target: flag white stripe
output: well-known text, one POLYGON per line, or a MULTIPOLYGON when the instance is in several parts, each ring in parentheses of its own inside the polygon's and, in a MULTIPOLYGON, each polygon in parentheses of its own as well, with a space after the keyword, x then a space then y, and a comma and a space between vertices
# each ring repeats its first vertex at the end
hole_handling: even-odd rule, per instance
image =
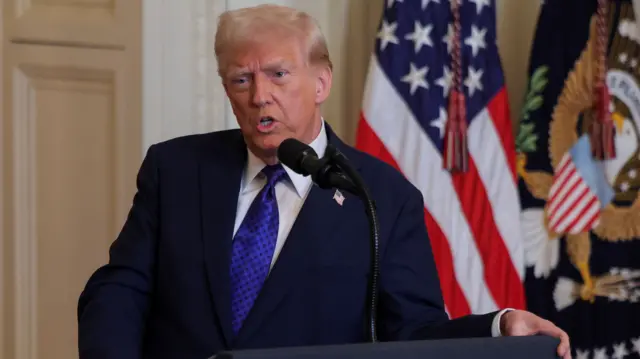
POLYGON ((568 156, 564 156, 562 161, 563 165, 556 168, 558 169, 556 170, 561 171, 556 173, 557 179, 554 179, 548 198, 553 198, 561 185, 563 185, 566 179, 572 172, 575 168, 572 162, 568 164, 566 163, 571 158, 568 156))
POLYGON ((525 270, 523 240, 519 217, 513 214, 521 212, 518 190, 512 176, 508 175, 511 171, 507 160, 502 142, 498 136, 498 132, 488 110, 484 109, 474 119, 471 124, 468 135, 469 152, 475 161, 477 170, 487 193, 492 208, 494 221, 509 253, 513 265, 520 279, 523 280, 525 270))
POLYGON ((583 196, 588 192, 588 188, 586 184, 580 179, 578 186, 563 200, 558 202, 561 203, 557 210, 551 210, 551 218, 550 225, 554 226, 571 211, 573 211, 575 207, 577 202, 581 200, 581 196, 583 196))
POLYGON ((556 168, 559 169, 563 168, 567 163, 570 159, 570 156, 566 154, 562 157, 561 161, 556 168))
POLYGON ((426 208, 436 221, 447 238, 452 253, 455 276, 472 312, 481 313, 497 310, 497 305, 488 290, 484 280, 484 266, 468 223, 464 215, 449 173, 442 169, 442 157, 424 132, 406 104, 397 93, 377 62, 377 58, 373 56, 370 63, 364 97, 363 112, 367 122, 394 158, 404 174, 422 193, 426 208))
MULTIPOLYGON (((581 218, 582 219, 569 229, 569 233, 573 234, 577 234, 585 230, 587 225, 593 220, 594 216, 599 216, 600 206, 599 201, 595 201, 593 205, 590 207, 589 211, 584 214, 581 218)), ((597 223, 593 224, 597 226, 597 223)))
POLYGON ((595 197, 592 192, 589 191, 587 186, 585 184, 584 186, 587 191, 583 194, 581 198, 576 198, 577 202, 568 212, 564 217, 564 219, 558 224, 556 232, 559 233, 564 233, 568 226, 576 220, 581 213, 589 204, 595 197))
POLYGON ((559 205, 564 202, 568 191, 580 180, 580 178, 577 171, 573 171, 571 176, 567 180, 556 197, 551 200, 551 204, 549 208, 549 213, 555 213, 559 205))

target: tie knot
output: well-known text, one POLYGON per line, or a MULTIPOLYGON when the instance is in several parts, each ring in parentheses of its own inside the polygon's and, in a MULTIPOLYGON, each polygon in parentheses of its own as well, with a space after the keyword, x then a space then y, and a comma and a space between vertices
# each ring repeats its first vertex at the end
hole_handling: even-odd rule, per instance
POLYGON ((285 170, 280 163, 275 165, 268 165, 263 168, 262 172, 267 178, 268 185, 273 186, 281 180, 285 178, 286 174, 285 170))

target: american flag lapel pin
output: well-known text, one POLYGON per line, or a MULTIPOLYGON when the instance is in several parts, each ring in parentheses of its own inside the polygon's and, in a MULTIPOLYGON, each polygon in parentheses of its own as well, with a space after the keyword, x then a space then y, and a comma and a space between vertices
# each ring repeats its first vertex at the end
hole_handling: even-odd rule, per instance
POLYGON ((335 193, 334 194, 333 199, 341 206, 342 206, 345 199, 345 198, 342 193, 338 190, 336 189, 335 193))

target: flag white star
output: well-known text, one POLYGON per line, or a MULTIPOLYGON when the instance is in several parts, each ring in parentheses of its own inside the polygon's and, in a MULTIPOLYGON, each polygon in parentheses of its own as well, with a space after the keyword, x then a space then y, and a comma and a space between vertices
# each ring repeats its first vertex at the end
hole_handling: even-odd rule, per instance
POLYGON ((415 44, 414 48, 416 53, 418 53, 423 45, 434 47, 430 37, 430 33, 432 30, 433 26, 429 24, 423 27, 419 21, 416 21, 414 27, 414 32, 406 35, 405 39, 413 41, 415 44))
POLYGON ((391 8, 394 4, 394 2, 403 3, 404 0, 388 0, 387 3, 387 8, 391 8))
POLYGON ((618 57, 618 59, 620 63, 625 64, 627 62, 628 56, 626 53, 620 53, 618 57))
POLYGON ((634 351, 639 354, 640 354, 640 337, 633 339, 631 339, 631 342, 634 348, 634 351))
POLYGON ((475 58, 480 48, 486 48, 485 36, 487 31, 486 27, 480 30, 474 25, 472 25, 471 29, 472 33, 471 36, 465 39, 464 43, 472 48, 472 53, 475 58))
POLYGON ((439 0, 422 0, 422 8, 423 10, 426 9, 426 8, 430 2, 438 3, 439 5, 439 0))
POLYGON ((476 70, 470 65, 468 72, 468 77, 465 79, 464 84, 468 89, 469 94, 470 98, 474 94, 476 90, 482 91, 483 89, 481 78, 483 74, 483 69, 476 70))
POLYGON ((389 43, 399 44, 399 41, 395 34, 397 27, 397 22, 391 23, 392 24, 387 23, 386 19, 383 19, 382 28, 377 34, 377 38, 381 39, 381 50, 384 50, 389 43))
POLYGON ((453 75, 451 71, 449 70, 447 66, 444 67, 443 76, 435 81, 436 85, 441 86, 443 89, 443 97, 446 97, 449 93, 453 75))
POLYGON ((595 349, 593 358, 596 359, 608 359, 608 357, 606 353, 606 347, 603 348, 595 349))
POLYGON ((432 120, 431 122, 431 126, 436 128, 439 130, 439 134, 441 139, 444 137, 445 127, 447 119, 447 114, 446 110, 442 107, 440 107, 439 110, 439 114, 438 118, 432 120))
POLYGON ((447 44, 447 50, 449 54, 452 52, 453 47, 454 33, 453 24, 448 24, 448 28, 447 33, 443 38, 443 42, 447 44))
POLYGON ((627 343, 623 342, 619 344, 614 344, 614 352, 612 356, 612 358, 617 359, 624 359, 629 353, 626 348, 626 344, 627 343))
POLYGON ((629 191, 630 187, 629 183, 627 182, 622 182, 619 187, 622 192, 625 192, 629 191))
POLYGON ((490 0, 469 0, 472 2, 476 4, 477 13, 479 16, 481 12, 484 5, 485 6, 490 7, 490 0))
POLYGON ((637 175, 637 174, 636 170, 632 169, 630 171, 629 169, 628 175, 631 179, 635 179, 637 175))
POLYGON ((413 62, 410 65, 410 72, 401 79, 402 82, 410 83, 410 92, 412 96, 418 88, 421 87, 427 89, 429 88, 426 80, 426 76, 429 70, 427 66, 423 67, 424 68, 417 69, 413 62))
POLYGON ((577 351, 576 349, 576 359, 588 359, 589 357, 589 350, 583 351, 578 349, 577 351))

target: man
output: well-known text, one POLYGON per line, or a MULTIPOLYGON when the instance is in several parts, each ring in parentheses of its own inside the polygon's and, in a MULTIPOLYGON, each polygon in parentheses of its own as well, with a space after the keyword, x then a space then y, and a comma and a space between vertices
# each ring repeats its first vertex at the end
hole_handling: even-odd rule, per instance
POLYGON ((308 144, 321 156, 330 142, 348 157, 368 184, 378 207, 381 245, 379 339, 385 341, 453 337, 548 334, 562 338, 558 353, 569 356, 568 336, 552 324, 525 311, 504 311, 449 320, 444 310, 442 297, 423 217, 423 202, 420 192, 391 167, 342 143, 321 117, 320 106, 329 95, 332 82, 332 67, 323 34, 308 15, 286 7, 264 6, 228 12, 221 16, 215 46, 220 75, 240 129, 178 138, 151 147, 141 166, 137 182, 138 189, 130 214, 110 252, 110 261, 90 278, 78 304, 80 358, 204 358, 223 350, 362 342, 367 339, 365 327, 367 284, 369 265, 369 231, 362 202, 346 193, 341 200, 278 162, 277 147, 290 136, 308 144))

